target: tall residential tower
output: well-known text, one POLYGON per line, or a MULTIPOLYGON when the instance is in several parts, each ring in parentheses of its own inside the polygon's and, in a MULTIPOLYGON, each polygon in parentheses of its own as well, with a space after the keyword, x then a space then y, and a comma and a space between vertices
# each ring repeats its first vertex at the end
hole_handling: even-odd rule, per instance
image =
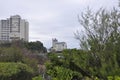
POLYGON ((5 19, 7 20, 0 20, 0 42, 10 42, 14 40, 19 40, 28 41, 29 39, 29 24, 26 20, 22 19, 21 18, 19 15, 13 15, 15 16, 10 16, 12 17, 5 19))

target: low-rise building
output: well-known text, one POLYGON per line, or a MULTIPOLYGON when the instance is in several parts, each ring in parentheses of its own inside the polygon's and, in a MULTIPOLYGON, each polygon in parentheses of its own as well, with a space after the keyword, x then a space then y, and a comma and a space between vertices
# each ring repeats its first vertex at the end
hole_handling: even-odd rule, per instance
POLYGON ((52 46, 51 51, 60 52, 64 50, 65 49, 67 49, 67 45, 66 42, 57 42, 59 41, 55 38, 53 39, 52 40, 52 46))

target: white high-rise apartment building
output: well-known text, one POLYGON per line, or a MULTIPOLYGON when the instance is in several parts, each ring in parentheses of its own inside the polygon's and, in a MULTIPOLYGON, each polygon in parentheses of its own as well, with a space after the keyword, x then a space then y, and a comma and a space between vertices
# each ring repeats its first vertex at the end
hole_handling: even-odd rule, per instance
POLYGON ((0 20, 0 42, 10 42, 14 40, 19 40, 28 41, 29 39, 29 24, 26 20, 22 19, 21 18, 19 15, 13 15, 15 16, 10 16, 12 17, 5 19, 7 20, 0 20))

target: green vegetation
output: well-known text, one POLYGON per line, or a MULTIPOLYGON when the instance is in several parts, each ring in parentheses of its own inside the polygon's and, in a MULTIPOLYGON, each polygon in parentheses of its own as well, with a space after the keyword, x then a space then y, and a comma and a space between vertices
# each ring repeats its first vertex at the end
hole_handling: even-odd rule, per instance
MULTIPOLYGON (((79 21, 83 27, 84 29, 84 34, 81 35, 78 31, 75 35, 76 39, 80 41, 81 50, 73 49, 64 50, 62 53, 49 53, 48 56, 49 60, 45 63, 46 67, 46 74, 50 75, 51 80, 83 80, 81 79, 88 80, 120 80, 120 12, 116 9, 111 10, 113 11, 107 11, 103 9, 101 9, 95 13, 88 9, 88 11, 84 13, 79 17, 79 21)), ((44 80, 40 74, 41 73, 45 74, 43 68, 45 68, 43 65, 46 60, 43 59, 42 56, 39 56, 38 53, 45 53, 46 49, 41 42, 37 41, 38 42, 31 42, 29 43, 25 42, 20 41, 11 43, 4 44, 0 44, 0 79, 3 80, 44 80), (39 69, 38 68, 38 64, 40 64, 39 69), (40 73, 40 68, 42 68, 42 70, 40 73)))
POLYGON ((107 78, 107 76, 120 76, 119 74, 120 72, 120 63, 119 61, 120 51, 119 47, 120 49, 120 24, 119 20, 120 16, 119 17, 120 13, 117 9, 113 9, 112 11, 106 11, 101 9, 97 13, 93 13, 91 12, 93 11, 89 10, 85 13, 82 15, 82 19, 80 20, 81 24, 84 28, 85 30, 85 34, 84 36, 80 38, 80 34, 78 33, 77 32, 76 37, 81 43, 82 49, 85 50, 89 51, 89 65, 91 74, 95 77, 96 75, 99 78, 106 80, 107 78))
POLYGON ((32 53, 27 53, 29 52, 25 50, 24 52, 24 49, 19 48, 14 46, 15 47, 8 47, 0 48, 0 62, 20 62, 26 64, 31 67, 35 70, 37 71, 37 66, 38 60, 35 58, 29 55, 32 55, 32 53))
POLYGON ((20 63, 6 62, 8 63, 4 62, 6 63, 0 63, 0 80, 17 80, 15 79, 20 80, 31 80, 32 75, 33 73, 33 69, 25 64, 21 63, 20 63))
POLYGON ((40 76, 41 75, 37 76, 31 79, 34 80, 45 80, 40 76))
POLYGON ((35 41, 37 42, 33 42, 25 43, 25 47, 29 50, 33 51, 34 53, 36 51, 40 53, 40 52, 45 53, 47 52, 47 50, 40 41, 35 41))
POLYGON ((107 11, 103 9, 101 9, 95 13, 94 14, 89 8, 87 12, 82 14, 80 18, 79 16, 79 21, 83 27, 84 28, 84 32, 81 36, 81 33, 77 32, 75 35, 77 40, 81 41, 80 42, 81 50, 72 49, 70 50, 65 50, 60 54, 54 53, 50 53, 48 56, 50 60, 46 63, 47 73, 48 74, 52 77, 52 80, 72 80, 76 79, 79 80, 83 79, 88 80, 119 80, 120 78, 120 36, 120 12, 116 9, 111 10, 113 11, 107 11), (60 77, 61 75, 61 79, 60 77))
POLYGON ((39 41, 33 42, 25 42, 21 40, 17 40, 19 41, 14 41, 11 43, 2 43, 1 42, 0 47, 4 47, 2 48, 7 47, 15 46, 16 48, 16 46, 20 48, 25 48, 33 52, 34 53, 41 53, 39 52, 46 53, 47 51, 47 49, 42 45, 44 44, 39 41))
POLYGON ((71 49, 73 50, 64 50, 63 53, 59 54, 53 53, 49 54, 48 56, 50 60, 51 61, 46 62, 47 74, 51 75, 53 80, 55 79, 56 80, 72 80, 73 78, 76 79, 80 79, 82 78, 82 74, 85 74, 87 75, 87 71, 86 74, 85 71, 83 71, 87 68, 85 68, 86 66, 86 62, 85 60, 87 59, 87 55, 83 55, 87 53, 86 52, 81 50, 71 49))
MULTIPOLYGON (((40 46, 41 48, 44 46, 39 44, 41 43, 40 42, 36 42, 39 43, 37 47, 39 48, 32 50, 27 48, 28 47, 31 46, 35 46, 37 45, 31 44, 32 45, 28 45, 26 44, 30 44, 28 43, 25 42, 25 43, 21 41, 16 41, 11 43, 0 44, 1 48, 0 46, 0 80, 32 80, 32 76, 33 77, 37 75, 39 75, 40 71, 38 67, 38 64, 42 63, 42 61, 45 61, 40 59, 41 56, 38 55, 39 53, 45 51, 41 49, 39 49, 40 46), (27 45, 28 46, 26 48, 26 45, 27 45)), ((34 43, 36 43, 35 41, 34 43)), ((46 49, 45 47, 44 49, 46 49)))

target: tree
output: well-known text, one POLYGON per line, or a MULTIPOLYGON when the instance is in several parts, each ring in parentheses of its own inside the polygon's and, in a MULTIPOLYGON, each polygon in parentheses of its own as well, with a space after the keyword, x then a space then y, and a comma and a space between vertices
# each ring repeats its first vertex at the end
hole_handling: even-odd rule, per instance
POLYGON ((4 47, 2 48, 7 47, 12 47, 10 46, 14 47, 12 46, 22 48, 26 48, 31 51, 34 52, 40 52, 38 53, 42 52, 40 53, 46 53, 47 51, 47 50, 44 46, 42 42, 38 41, 34 42, 26 42, 22 40, 18 40, 14 41, 5 43, 0 43, 0 47, 4 47))
POLYGON ((25 46, 28 50, 31 50, 33 52, 37 51, 37 52, 41 53, 39 52, 46 53, 47 51, 47 50, 40 41, 35 41, 37 42, 31 42, 27 43, 26 41, 25 46))
POLYGON ((92 12, 89 8, 87 12, 82 14, 80 19, 80 17, 79 16, 79 21, 83 27, 84 29, 84 36, 81 36, 81 35, 78 31, 75 35, 77 40, 78 39, 80 41, 80 45, 83 50, 85 50, 89 51, 88 56, 89 54, 89 61, 88 59, 89 65, 88 71, 89 70, 91 72, 92 76, 96 76, 105 80, 107 79, 107 76, 113 76, 117 75, 119 76, 118 72, 120 72, 119 67, 120 69, 119 63, 120 65, 120 59, 118 58, 120 55, 120 22, 120 12, 116 9, 115 8, 111 11, 106 11, 105 9, 101 9, 95 13, 92 13, 92 12))

